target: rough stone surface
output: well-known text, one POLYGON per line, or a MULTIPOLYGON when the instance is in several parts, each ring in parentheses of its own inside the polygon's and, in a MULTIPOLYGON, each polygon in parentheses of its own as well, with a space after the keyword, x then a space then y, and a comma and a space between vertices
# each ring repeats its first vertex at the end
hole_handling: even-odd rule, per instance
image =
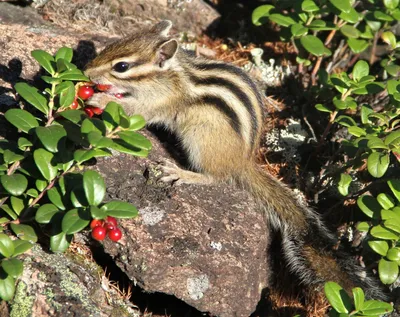
MULTIPOLYGON (((261 290, 267 286, 268 277, 267 256, 267 231, 262 215, 256 212, 256 204, 246 193, 230 185, 200 186, 186 185, 178 187, 162 184, 157 181, 159 174, 155 163, 168 155, 161 143, 152 138, 154 148, 149 159, 138 159, 123 155, 102 160, 96 167, 105 177, 108 187, 108 198, 130 201, 138 207, 140 214, 135 220, 120 221, 125 238, 118 244, 106 242, 104 248, 128 276, 149 292, 162 292, 174 295, 202 311, 221 316, 248 316, 254 311, 260 298, 261 290)), ((74 47, 80 63, 94 54, 94 47, 104 45, 105 38, 91 35, 77 34, 60 29, 47 27, 46 23, 33 25, 12 24, 10 19, 5 25, 3 17, 5 3, 0 3, 0 45, 2 52, 0 59, 0 111, 4 112, 15 100, 12 87, 17 81, 34 79, 39 69, 29 52, 34 49, 44 49, 52 53, 64 45, 74 47)), ((43 316, 65 316, 52 304, 43 298, 35 283, 31 283, 31 288, 22 287, 27 280, 32 280, 36 273, 27 270, 21 282, 21 297, 26 292, 33 297, 30 308, 44 311, 43 316)), ((45 289, 55 292, 61 283, 56 262, 48 262, 50 255, 44 254, 42 264, 34 267, 35 271, 46 266, 46 278, 54 277, 51 284, 45 284, 45 289)), ((89 306, 84 306, 74 294, 60 298, 71 304, 70 310, 81 308, 80 316, 89 316, 98 301, 88 296, 89 306)), ((1 116, 0 136, 7 136, 7 126, 1 116)), ((107 308, 101 312, 95 316, 107 315, 107 308)), ((54 259, 58 257, 63 262, 63 255, 51 255, 54 259)), ((79 284, 79 276, 72 281, 79 284)), ((94 295, 88 290, 87 295, 94 295)), ((105 297, 98 295, 99 300, 105 297)))

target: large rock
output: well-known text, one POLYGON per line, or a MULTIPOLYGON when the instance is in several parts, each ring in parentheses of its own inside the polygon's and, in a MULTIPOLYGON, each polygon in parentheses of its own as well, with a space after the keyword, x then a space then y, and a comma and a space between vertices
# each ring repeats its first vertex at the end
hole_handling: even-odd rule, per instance
MULTIPOLYGON (((132 202, 140 211, 139 217, 133 220, 120 221, 124 236, 120 244, 105 242, 104 247, 124 272, 146 291, 172 294, 202 311, 221 316, 248 316, 254 311, 260 298, 262 289, 266 287, 269 273, 267 256, 268 232, 261 213, 257 213, 257 206, 247 193, 229 185, 200 186, 186 185, 178 187, 158 183, 159 173, 156 162, 169 155, 157 139, 152 138, 154 148, 148 159, 138 159, 123 155, 102 160, 96 167, 105 177, 108 188, 108 198, 115 198, 132 202)), ((94 48, 103 45, 105 39, 99 36, 73 33, 66 30, 49 27, 48 23, 24 25, 11 23, 12 19, 8 17, 8 24, 0 24, 0 45, 2 52, 0 59, 0 110, 4 111, 16 101, 11 87, 17 82, 34 78, 40 68, 29 53, 34 49, 43 49, 52 53, 62 46, 73 46, 80 63, 94 54, 94 48)), ((49 316, 62 316, 62 304, 49 307, 49 302, 36 287, 27 290, 35 303, 49 316)), ((46 262, 46 275, 57 274, 57 262, 46 262)), ((72 305, 82 305, 72 292, 70 297, 59 296, 72 305)), ((7 136, 7 126, 1 121, 0 136, 7 136)), ((4 23, 4 10, 4 3, 0 3, 0 18, 4 23)), ((29 280, 34 274, 28 270, 22 279, 29 280)), ((107 308, 95 316, 107 315, 107 308)), ((57 283, 53 283, 45 289, 56 287, 57 283)), ((88 302, 95 305, 95 301, 89 297, 88 302)), ((64 255, 52 255, 53 259, 64 255)), ((80 316, 86 316, 85 310, 80 316)))

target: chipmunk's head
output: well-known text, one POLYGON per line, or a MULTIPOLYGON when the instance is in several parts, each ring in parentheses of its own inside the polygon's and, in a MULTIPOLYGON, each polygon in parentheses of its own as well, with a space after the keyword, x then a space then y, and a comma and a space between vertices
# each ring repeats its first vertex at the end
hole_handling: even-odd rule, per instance
POLYGON ((165 20, 146 30, 140 30, 127 38, 118 41, 108 46, 92 61, 86 67, 85 73, 94 83, 119 87, 119 91, 112 90, 112 93, 123 93, 123 87, 131 85, 133 81, 139 81, 145 78, 150 78, 168 70, 173 64, 174 57, 178 50, 178 41, 167 36, 172 25, 171 21, 165 20))

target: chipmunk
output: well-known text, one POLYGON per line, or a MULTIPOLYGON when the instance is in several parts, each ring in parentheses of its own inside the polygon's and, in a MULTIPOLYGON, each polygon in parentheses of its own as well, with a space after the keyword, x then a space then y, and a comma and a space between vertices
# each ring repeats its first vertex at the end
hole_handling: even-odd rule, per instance
POLYGON ((350 256, 332 249, 336 242, 334 235, 330 233, 315 212, 297 201, 290 189, 257 166, 255 158, 264 118, 263 97, 256 85, 244 71, 232 65, 217 61, 194 57, 178 47, 178 41, 168 36, 172 23, 168 21, 163 21, 148 29, 142 30, 105 48, 86 68, 85 73, 94 83, 110 87, 106 92, 96 93, 87 103, 103 109, 110 100, 120 103, 128 114, 141 114, 149 124, 160 124, 175 133, 180 141, 188 159, 190 170, 184 170, 171 163, 164 166, 164 181, 174 181, 178 183, 208 183, 232 180, 249 190, 262 204, 272 229, 279 232, 282 238, 282 252, 289 270, 298 277, 303 284, 314 287, 321 287, 325 281, 336 281, 348 291, 355 286, 361 286, 370 298, 387 299, 375 279, 370 277, 350 256))

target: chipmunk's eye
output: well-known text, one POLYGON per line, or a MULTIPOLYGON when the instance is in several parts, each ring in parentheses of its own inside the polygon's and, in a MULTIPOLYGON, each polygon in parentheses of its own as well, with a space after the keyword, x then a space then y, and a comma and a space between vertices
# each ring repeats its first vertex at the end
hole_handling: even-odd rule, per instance
POLYGON ((126 71, 130 68, 130 64, 126 62, 119 62, 113 66, 113 69, 117 72, 122 73, 126 71))

